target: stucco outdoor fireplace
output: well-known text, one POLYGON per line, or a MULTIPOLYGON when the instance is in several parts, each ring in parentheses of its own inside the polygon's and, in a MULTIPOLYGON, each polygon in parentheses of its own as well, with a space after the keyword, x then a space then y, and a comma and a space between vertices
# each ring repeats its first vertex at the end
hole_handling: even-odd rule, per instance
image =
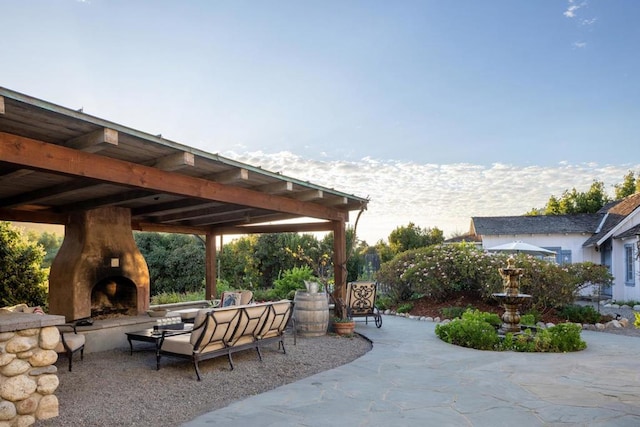
POLYGON ((134 241, 131 226, 131 215, 129 209, 109 207, 72 214, 65 228, 65 239, 51 267, 49 283, 49 312, 53 314, 64 315, 67 321, 103 316, 120 315, 137 315, 146 312, 149 306, 149 274, 147 265, 134 241))

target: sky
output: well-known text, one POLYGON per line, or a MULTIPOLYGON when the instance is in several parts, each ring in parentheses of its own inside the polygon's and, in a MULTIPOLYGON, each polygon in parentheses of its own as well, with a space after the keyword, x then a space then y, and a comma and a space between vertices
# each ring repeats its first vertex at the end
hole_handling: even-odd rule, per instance
POLYGON ((386 239, 394 229, 412 222, 423 228, 439 227, 446 237, 468 231, 472 216, 518 215, 544 206, 551 195, 560 196, 566 190, 586 191, 594 180, 603 181, 610 194, 628 171, 640 173, 640 24, 640 3, 636 0, 409 0, 235 1, 91 0, 1 0, 0 86, 25 94, 178 142, 179 143, 371 200, 357 226, 357 236, 371 244, 386 239))

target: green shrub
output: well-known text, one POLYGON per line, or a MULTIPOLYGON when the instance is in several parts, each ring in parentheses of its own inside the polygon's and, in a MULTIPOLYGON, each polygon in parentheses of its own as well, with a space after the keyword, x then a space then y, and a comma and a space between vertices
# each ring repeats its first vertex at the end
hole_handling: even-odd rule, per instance
POLYGON ((40 267, 43 261, 45 253, 43 247, 28 240, 24 233, 19 229, 4 221, 0 221, 0 307, 25 303, 30 306, 42 306, 46 311, 47 289, 46 281, 47 270, 40 267))
POLYGON ((572 304, 564 306, 560 311, 559 315, 564 318, 571 322, 580 323, 586 323, 593 324, 597 323, 601 321, 601 315, 591 306, 583 306, 572 304))
POLYGON ((535 335, 528 329, 519 334, 507 334, 500 346, 502 350, 509 350, 523 352, 570 352, 582 350, 586 348, 586 344, 580 337, 581 328, 577 325, 572 323, 563 323, 547 329, 539 329, 535 335))
POLYGON ((535 316, 532 314, 524 314, 526 315, 522 315, 521 318, 520 323, 523 325, 535 325, 536 323, 535 316))
POLYGON ((269 289, 257 289, 253 291, 253 300, 257 302, 264 301, 268 301, 272 300, 271 297, 271 290, 269 289))
POLYGON ((462 316, 462 320, 473 321, 482 321, 488 323, 497 329, 502 323, 501 317, 494 313, 485 312, 475 309, 471 309, 465 311, 462 316))
POLYGON ((636 305, 640 305, 640 301, 630 300, 623 300, 621 301, 615 301, 615 304, 617 304, 621 306, 624 305, 626 305, 630 307, 634 307, 636 305))
POLYGON ((168 304, 183 302, 196 301, 205 300, 205 290, 200 291, 183 293, 175 292, 165 292, 152 296, 150 301, 151 305, 168 304))
POLYGON ((436 335, 444 341, 455 345, 482 350, 495 350, 499 344, 499 337, 495 327, 479 318, 469 319, 463 319, 457 318, 446 324, 437 324, 435 331, 436 335))
POLYGON ((563 323, 544 330, 550 334, 549 352, 568 352, 582 350, 586 347, 586 343, 582 340, 580 335, 581 331, 581 327, 572 323, 563 323))
POLYGON ((396 311, 398 312, 396 313, 408 313, 412 310, 414 306, 413 303, 406 303, 399 305, 396 311))
POLYGON ((542 320, 542 314, 538 311, 534 309, 530 310, 529 310, 524 313, 525 316, 533 316, 533 322, 531 323, 524 323, 525 324, 535 325, 536 324, 542 320))
POLYGON ((391 308, 393 304, 393 302, 391 298, 387 296, 379 296, 381 297, 377 297, 375 304, 375 305, 380 311, 386 310, 391 308))
POLYGON ((301 267, 293 267, 292 269, 286 270, 284 272, 279 278, 274 281, 274 287, 269 294, 270 299, 293 299, 295 295, 295 291, 306 289, 304 281, 307 280, 319 280, 313 277, 313 272, 311 268, 307 266, 301 267))
POLYGON ((530 329, 526 329, 526 330, 519 334, 507 333, 500 345, 500 350, 508 350, 520 352, 535 352, 536 348, 535 339, 530 329))
POLYGON ((578 351, 586 348, 586 344, 580 337, 581 328, 577 325, 572 323, 565 323, 546 329, 540 329, 534 334, 530 328, 518 334, 508 333, 501 339, 496 328, 501 323, 500 319, 496 314, 483 312, 476 310, 468 310, 463 313, 462 317, 445 324, 437 324, 435 331, 436 335, 445 342, 479 350, 495 350, 502 351, 506 350, 522 352, 563 352, 578 351))

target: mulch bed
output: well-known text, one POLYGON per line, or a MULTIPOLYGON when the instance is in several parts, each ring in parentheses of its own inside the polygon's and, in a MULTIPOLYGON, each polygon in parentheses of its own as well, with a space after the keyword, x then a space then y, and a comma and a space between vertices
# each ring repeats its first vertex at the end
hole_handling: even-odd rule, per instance
MULTIPOLYGON (((493 304, 481 300, 476 294, 465 292, 460 292, 451 299, 444 302, 438 302, 426 297, 410 301, 413 305, 413 309, 410 312, 411 315, 428 317, 445 319, 442 310, 443 308, 456 307, 465 308, 472 307, 481 311, 486 312, 494 313, 500 316, 504 313, 504 310, 497 301, 493 304)), ((542 314, 542 321, 546 323, 550 322, 556 324, 566 322, 566 319, 558 316, 554 309, 550 309, 542 314)), ((526 307, 520 310, 521 314, 527 313, 526 307)))

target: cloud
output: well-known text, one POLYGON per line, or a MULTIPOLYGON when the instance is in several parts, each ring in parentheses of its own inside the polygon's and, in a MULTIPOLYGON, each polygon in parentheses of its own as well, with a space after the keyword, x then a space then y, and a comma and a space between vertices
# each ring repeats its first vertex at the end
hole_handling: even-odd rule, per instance
MULTIPOLYGON (((411 162, 387 161, 367 157, 357 161, 332 161, 304 158, 289 152, 271 153, 253 152, 241 154, 226 153, 225 156, 247 163, 261 166, 268 171, 280 171, 283 175, 370 199, 368 210, 361 217, 357 231, 360 238, 373 245, 380 239, 385 240, 394 228, 413 222, 420 227, 439 227, 448 236, 454 233, 468 231, 471 217, 484 216, 521 215, 533 208, 543 208, 551 195, 560 196, 566 190, 587 191, 595 179, 602 181, 607 189, 620 182, 629 170, 640 170, 640 165, 602 166, 593 163, 574 164, 564 161, 553 167, 532 166, 522 167, 499 163, 488 166, 464 163, 446 164, 423 164, 411 162)), ((351 219, 356 220, 353 212, 351 219)))
POLYGON ((597 20, 597 18, 592 18, 590 19, 584 19, 581 21, 581 25, 586 26, 590 26, 595 24, 597 20))
POLYGON ((574 41, 573 46, 578 49, 582 49, 586 48, 587 44, 586 42, 575 42, 574 41))
POLYGON ((576 17, 576 13, 578 10, 586 5, 586 2, 579 3, 579 4, 574 1, 576 0, 568 0, 568 4, 567 8, 563 14, 565 17, 570 18, 574 18, 576 17))

